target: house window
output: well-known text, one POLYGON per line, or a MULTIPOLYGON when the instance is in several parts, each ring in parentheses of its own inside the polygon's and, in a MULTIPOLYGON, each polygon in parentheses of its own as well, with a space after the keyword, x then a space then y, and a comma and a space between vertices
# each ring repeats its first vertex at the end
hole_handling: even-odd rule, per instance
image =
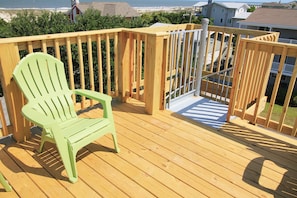
POLYGON ((269 27, 259 27, 258 30, 267 31, 269 31, 269 27))
POLYGON ((224 9, 222 9, 222 13, 224 13, 224 9))
POLYGON ((220 22, 223 23, 223 19, 221 18, 220 22))
POLYGON ((285 60, 286 64, 296 65, 295 64, 296 58, 294 57, 286 57, 286 62, 285 60))
POLYGON ((232 20, 230 19, 228 21, 231 25, 232 20))

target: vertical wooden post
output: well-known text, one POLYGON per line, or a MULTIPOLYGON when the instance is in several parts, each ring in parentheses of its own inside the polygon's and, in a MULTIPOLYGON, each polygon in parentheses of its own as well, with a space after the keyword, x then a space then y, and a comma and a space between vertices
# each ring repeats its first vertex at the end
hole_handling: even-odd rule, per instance
POLYGON ((297 117, 295 120, 295 123, 292 130, 291 135, 294 137, 296 137, 297 133, 297 117))
POLYGON ((119 52, 118 51, 119 57, 119 83, 119 95, 121 99, 122 102, 126 102, 127 100, 130 96, 130 83, 129 85, 130 79, 130 52, 131 48, 129 44, 130 44, 129 39, 129 33, 125 31, 121 31, 123 32, 119 33, 119 44, 118 42, 119 48, 118 46, 119 52))
POLYGON ((147 40, 145 52, 146 56, 150 56, 145 59, 145 86, 144 84, 145 90, 145 108, 147 113, 152 115, 157 112, 160 108, 161 101, 163 97, 161 89, 163 91, 162 84, 162 78, 163 64, 166 58, 162 55, 164 55, 164 48, 166 44, 164 41, 164 36, 168 36, 168 32, 163 34, 150 34, 147 36, 147 40))
POLYGON ((14 69, 20 59, 18 49, 16 45, 12 44, 0 44, 0 62, 1 78, 1 82, 6 102, 10 120, 13 127, 13 136, 15 140, 19 142, 24 141, 29 138, 31 134, 30 131, 30 126, 29 122, 25 120, 21 113, 22 106, 24 105, 24 98, 16 83, 13 81, 12 74, 14 69))

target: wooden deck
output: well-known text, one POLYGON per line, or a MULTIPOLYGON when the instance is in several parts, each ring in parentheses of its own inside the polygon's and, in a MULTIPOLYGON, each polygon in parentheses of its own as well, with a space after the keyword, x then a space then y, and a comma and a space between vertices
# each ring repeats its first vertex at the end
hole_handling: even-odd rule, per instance
MULTIPOLYGON (((154 116, 145 114, 142 102, 131 101, 125 104, 114 103, 113 108, 121 151, 119 154, 113 153, 111 136, 104 137, 91 144, 79 152, 77 161, 79 180, 75 185, 68 182, 64 168, 54 145, 47 143, 45 152, 39 154, 35 151, 39 146, 40 136, 37 132, 31 139, 24 143, 1 144, 0 157, 0 169, 13 188, 13 192, 4 192, 3 186, 0 186, 0 197, 131 197, 260 197, 297 197, 297 140, 271 132, 267 132, 259 127, 249 125, 241 121, 236 120, 217 130, 202 125, 169 111, 163 111, 154 116)), ((95 116, 96 109, 84 113, 83 116, 95 116)))

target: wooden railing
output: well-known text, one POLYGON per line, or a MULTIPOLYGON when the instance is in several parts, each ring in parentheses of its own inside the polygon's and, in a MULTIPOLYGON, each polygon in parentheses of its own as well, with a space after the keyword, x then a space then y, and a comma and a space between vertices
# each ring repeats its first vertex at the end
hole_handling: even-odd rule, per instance
POLYGON ((297 117, 292 124, 286 124, 284 120, 289 119, 288 110, 294 89, 296 83, 297 73, 297 45, 273 42, 267 40, 271 39, 275 41, 276 37, 269 37, 262 37, 259 39, 242 39, 240 42, 239 51, 236 64, 232 90, 232 101, 229 108, 229 115, 235 115, 250 121, 252 123, 261 125, 281 132, 289 135, 296 136, 297 117), (288 57, 295 59, 294 67, 287 90, 284 91, 285 97, 284 103, 282 105, 282 110, 278 119, 272 119, 272 114, 274 107, 275 109, 277 95, 280 90, 280 85, 285 62, 288 57), (278 69, 278 73, 274 82, 268 110, 266 115, 260 115, 260 112, 264 109, 266 102, 266 98, 265 93, 272 64, 275 54, 281 57, 278 69))
MULTIPOLYGON (((153 114, 159 110, 165 108, 165 97, 168 87, 168 60, 171 58, 169 54, 169 39, 171 31, 199 29, 200 25, 188 24, 181 25, 172 25, 163 27, 128 29, 120 28, 116 29, 56 34, 14 38, 0 39, 0 57, 1 83, 6 102, 11 125, 8 128, 6 133, 13 133, 14 137, 18 142, 30 137, 30 124, 24 120, 21 114, 21 108, 25 104, 25 100, 12 78, 12 73, 15 67, 21 58, 29 53, 40 51, 53 55, 65 63, 65 71, 69 80, 69 85, 71 89, 78 88, 84 88, 94 90, 105 93, 125 102, 127 98, 132 97, 144 101, 147 113, 153 114)), ((209 26, 209 38, 214 34, 214 37, 212 46, 221 46, 215 49, 219 52, 217 57, 218 63, 225 66, 221 68, 219 64, 215 69, 215 62, 212 58, 209 65, 204 65, 204 73, 208 74, 230 66, 222 61, 224 56, 234 63, 239 41, 241 37, 253 37, 271 34, 266 32, 227 28, 209 26), (226 48, 225 42, 218 41, 228 34, 230 38, 227 45, 228 53, 223 54, 222 47, 226 48), (222 37, 218 35, 222 32, 222 37)), ((79 110, 93 105, 93 102, 84 98, 78 98, 73 95, 73 99, 76 103, 79 110)), ((208 52, 215 52, 209 48, 208 52)), ((208 39, 208 44, 212 40, 208 39)))
MULTIPOLYGON (((129 97, 134 97, 146 101, 146 110, 150 115, 160 108, 161 83, 162 69, 165 63, 163 59, 168 33, 154 33, 150 31, 144 31, 140 29, 131 30, 121 29, 104 30, 35 36, 1 39, 0 46, 1 82, 12 126, 8 127, 8 132, 4 131, 6 133, 13 133, 14 137, 17 141, 22 141, 30 137, 30 123, 24 120, 21 114, 21 108, 25 104, 25 100, 12 78, 12 73, 15 67, 21 58, 27 54, 40 51, 50 54, 64 62, 66 72, 69 82, 70 89, 80 88, 94 90, 102 92, 124 101, 129 97)), ((77 105, 77 109, 82 109, 93 105, 93 102, 83 97, 79 98, 73 95, 73 99, 77 105)))

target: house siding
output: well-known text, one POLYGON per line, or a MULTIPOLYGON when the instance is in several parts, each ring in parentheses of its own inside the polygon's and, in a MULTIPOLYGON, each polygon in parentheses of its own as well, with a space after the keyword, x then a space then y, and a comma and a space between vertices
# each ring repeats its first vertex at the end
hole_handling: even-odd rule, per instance
POLYGON ((219 26, 235 27, 239 27, 237 23, 237 21, 240 19, 236 19, 234 23, 234 21, 233 17, 241 13, 246 12, 247 12, 247 6, 242 6, 236 9, 237 8, 228 8, 219 4, 215 3, 214 3, 206 5, 202 9, 202 15, 213 19, 214 21, 214 25, 219 26))

